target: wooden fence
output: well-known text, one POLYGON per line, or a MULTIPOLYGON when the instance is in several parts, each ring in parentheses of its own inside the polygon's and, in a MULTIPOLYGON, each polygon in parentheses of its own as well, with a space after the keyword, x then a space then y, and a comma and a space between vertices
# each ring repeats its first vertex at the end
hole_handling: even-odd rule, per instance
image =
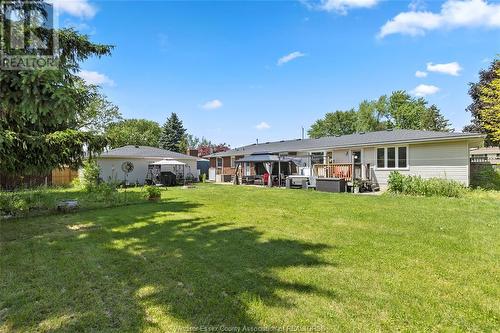
POLYGON ((62 169, 54 169, 51 173, 38 175, 28 175, 24 176, 20 175, 8 175, 0 174, 0 189, 7 190, 11 190, 41 186, 60 186, 69 185, 74 179, 78 177, 78 171, 67 168, 62 169))
POLYGON ((78 177, 78 170, 74 170, 69 168, 66 168, 62 169, 54 169, 52 172, 51 177, 51 181, 52 179, 51 185, 56 186, 62 186, 71 184, 71 183, 74 179, 78 177))

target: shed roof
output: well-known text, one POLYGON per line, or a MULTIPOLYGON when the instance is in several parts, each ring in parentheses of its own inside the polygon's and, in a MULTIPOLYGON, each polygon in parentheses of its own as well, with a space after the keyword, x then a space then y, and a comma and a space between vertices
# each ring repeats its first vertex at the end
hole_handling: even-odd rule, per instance
POLYGON ((344 148, 375 145, 380 144, 420 142, 460 139, 479 139, 484 138, 484 135, 477 133, 465 133, 445 132, 414 130, 383 130, 385 131, 365 132, 357 133, 348 135, 323 137, 316 139, 302 139, 286 140, 249 145, 223 152, 208 155, 208 157, 217 157, 241 155, 247 155, 262 151, 266 151, 271 153, 303 151, 318 149, 344 148))
POLYGON ((162 160, 155 162, 149 164, 151 165, 185 165, 185 163, 172 159, 163 159, 162 160))
POLYGON ((103 153, 98 157, 103 158, 118 158, 122 157, 127 158, 146 158, 157 159, 164 158, 198 160, 198 158, 196 157, 183 154, 155 147, 145 146, 140 146, 128 145, 123 147, 115 148, 103 153))

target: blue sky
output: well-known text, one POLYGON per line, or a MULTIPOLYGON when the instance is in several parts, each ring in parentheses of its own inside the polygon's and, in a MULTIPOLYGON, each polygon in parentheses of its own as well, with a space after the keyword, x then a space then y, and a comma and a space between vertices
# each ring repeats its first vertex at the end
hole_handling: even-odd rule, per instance
POLYGON ((467 83, 477 80, 478 71, 483 68, 500 52, 500 3, 477 0, 436 2, 428 1, 328 0, 317 2, 279 1, 216 2, 122 1, 55 0, 61 11, 60 24, 74 26, 97 42, 112 44, 116 47, 111 57, 90 60, 82 65, 82 74, 89 82, 100 83, 108 97, 118 106, 126 118, 145 118, 163 123, 172 111, 178 113, 189 133, 218 142, 227 142, 234 147, 250 143, 301 137, 301 126, 306 129, 326 112, 355 107, 362 99, 373 99, 401 88, 417 95, 424 95, 429 102, 437 104, 458 131, 469 122, 469 115, 464 109, 470 102, 467 83))

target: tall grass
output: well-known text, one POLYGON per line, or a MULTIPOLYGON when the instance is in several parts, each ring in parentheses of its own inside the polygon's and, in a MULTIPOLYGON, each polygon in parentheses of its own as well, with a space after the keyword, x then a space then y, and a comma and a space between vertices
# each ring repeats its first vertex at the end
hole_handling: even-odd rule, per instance
POLYGON ((460 197, 464 195, 467 190, 464 185, 456 181, 438 178, 423 179, 419 176, 403 175, 397 171, 394 171, 390 173, 388 181, 388 191, 392 193, 396 193, 408 195, 423 196, 433 196, 456 197, 460 197))

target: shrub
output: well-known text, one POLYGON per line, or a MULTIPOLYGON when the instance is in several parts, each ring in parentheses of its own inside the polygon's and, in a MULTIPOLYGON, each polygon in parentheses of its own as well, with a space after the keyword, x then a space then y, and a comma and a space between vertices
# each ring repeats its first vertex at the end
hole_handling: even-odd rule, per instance
POLYGON ((206 177, 207 177, 205 173, 202 173, 201 176, 201 182, 204 183, 206 182, 206 177))
POLYGON ((400 173, 398 171, 394 171, 392 172, 391 172, 388 178, 388 190, 393 193, 402 193, 403 191, 403 184, 404 176, 400 173))
POLYGON ((151 199, 157 199, 161 197, 161 189, 155 186, 145 186, 144 188, 145 196, 146 198, 151 199))
POLYGON ((471 186, 477 188, 482 188, 488 190, 500 190, 500 166, 496 169, 491 165, 484 165, 479 168, 479 170, 472 172, 471 177, 471 186))
POLYGON ((465 193, 466 189, 462 184, 456 181, 438 178, 423 179, 419 176, 403 175, 396 171, 394 171, 389 175, 388 182, 388 191, 392 193, 399 193, 409 195, 434 196, 459 197, 465 193))
POLYGON ((78 177, 74 178, 71 182, 71 187, 78 188, 79 188, 83 185, 82 184, 80 177, 78 177))
POLYGON ((99 184, 99 180, 100 170, 96 162, 92 160, 88 160, 84 162, 83 167, 83 176, 81 182, 83 187, 86 191, 91 192, 96 189, 99 184))
POLYGON ((28 203, 26 200, 16 193, 5 193, 0 193, 0 210, 3 214, 16 216, 21 215, 29 209, 28 203))

